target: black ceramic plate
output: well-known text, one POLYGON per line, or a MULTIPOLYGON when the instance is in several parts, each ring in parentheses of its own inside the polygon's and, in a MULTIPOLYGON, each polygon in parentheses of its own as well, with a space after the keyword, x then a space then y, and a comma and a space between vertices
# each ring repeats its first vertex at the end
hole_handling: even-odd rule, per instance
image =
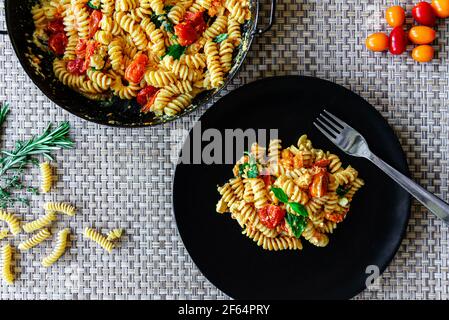
MULTIPOLYGON (((338 154, 346 165, 350 164, 356 168, 367 184, 356 196, 346 219, 330 237, 330 244, 324 248, 316 248, 303 239, 303 251, 285 251, 273 252, 265 251, 243 235, 236 221, 230 219, 228 214, 221 215, 215 212, 215 204, 220 199, 215 187, 225 183, 232 175, 232 165, 178 164, 174 180, 173 197, 174 211, 180 235, 192 259, 204 275, 216 286, 231 297, 239 299, 348 299, 365 289, 367 266, 376 265, 382 273, 397 251, 407 226, 410 210, 410 196, 385 175, 366 160, 345 155, 313 127, 312 122, 324 107, 348 123, 365 136, 372 150, 387 162, 403 173, 408 174, 407 163, 401 146, 392 130, 380 114, 362 98, 339 85, 315 78, 291 76, 270 78, 255 82, 237 89, 220 100, 201 117, 202 132, 210 127, 220 130, 240 128, 277 129, 285 147, 295 143, 302 133, 308 134, 316 147, 338 154)), ((183 154, 189 150, 185 144, 183 154)))

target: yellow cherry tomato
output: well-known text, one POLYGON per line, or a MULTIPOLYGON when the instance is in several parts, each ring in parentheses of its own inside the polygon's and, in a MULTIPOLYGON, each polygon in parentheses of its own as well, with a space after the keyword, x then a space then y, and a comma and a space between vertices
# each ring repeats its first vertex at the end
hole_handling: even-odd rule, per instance
POLYGON ((436 32, 431 28, 426 26, 415 26, 410 29, 409 34, 409 39, 415 44, 428 44, 434 41, 436 36, 436 32))
POLYGON ((369 35, 366 40, 366 46, 369 50, 377 52, 382 51, 388 50, 389 43, 389 39, 387 35, 383 33, 379 32, 369 35))
POLYGON ((388 24, 392 27, 402 26, 404 24, 405 20, 405 13, 404 9, 400 6, 391 6, 393 7, 389 7, 386 11, 386 20, 388 24))
POLYGON ((415 61, 423 63, 428 62, 432 60, 434 55, 434 50, 432 46, 428 45, 420 45, 416 47, 415 47, 412 52, 412 57, 415 61))
POLYGON ((445 18, 449 17, 449 0, 434 0, 430 3, 433 8, 436 15, 440 18, 445 18))

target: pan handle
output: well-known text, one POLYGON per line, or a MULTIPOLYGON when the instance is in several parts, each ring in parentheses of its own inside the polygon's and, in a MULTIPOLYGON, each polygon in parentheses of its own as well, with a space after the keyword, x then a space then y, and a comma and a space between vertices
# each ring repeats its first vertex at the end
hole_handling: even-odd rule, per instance
POLYGON ((253 33, 255 35, 261 35, 270 30, 275 22, 276 8, 276 1, 278 0, 271 0, 270 16, 268 25, 262 28, 258 28, 257 26, 253 33))

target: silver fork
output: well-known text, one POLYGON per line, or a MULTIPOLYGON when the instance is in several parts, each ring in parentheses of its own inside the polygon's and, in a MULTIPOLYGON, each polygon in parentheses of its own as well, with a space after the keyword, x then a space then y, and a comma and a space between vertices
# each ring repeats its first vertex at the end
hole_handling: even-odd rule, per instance
POLYGON ((343 151, 352 156, 361 157, 368 159, 383 171, 413 196, 435 215, 449 225, 449 204, 432 194, 416 183, 386 163, 370 151, 367 142, 361 134, 344 122, 329 112, 324 110, 313 124, 330 140, 343 151))

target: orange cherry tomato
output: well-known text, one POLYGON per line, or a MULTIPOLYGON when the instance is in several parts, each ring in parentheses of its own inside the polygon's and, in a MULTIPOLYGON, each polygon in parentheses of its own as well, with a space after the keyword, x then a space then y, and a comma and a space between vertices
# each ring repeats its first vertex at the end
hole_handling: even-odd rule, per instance
POLYGON ((149 61, 148 56, 142 53, 140 53, 136 55, 134 59, 131 63, 127 68, 125 72, 125 79, 131 82, 138 83, 143 79, 148 61, 149 61))
POLYGON ((388 24, 392 27, 402 26, 404 24, 405 20, 405 13, 404 9, 400 6, 391 6, 393 7, 389 7, 386 11, 386 20, 388 24))
POLYGON ((440 18, 445 18, 449 17, 449 0, 434 0, 431 2, 431 6, 432 6, 434 10, 436 15, 440 18))
POLYGON ((312 183, 309 188, 309 192, 311 196, 316 197, 322 197, 327 193, 328 187, 328 176, 326 172, 322 171, 317 174, 313 176, 312 183))
POLYGON ((415 44, 428 44, 434 41, 435 37, 436 37, 436 33, 432 28, 425 26, 415 26, 410 29, 409 34, 409 39, 415 44))
POLYGON ((366 46, 368 50, 375 51, 375 52, 384 51, 388 50, 389 44, 389 39, 387 35, 383 33, 380 32, 369 35, 366 40, 366 46))
POLYGON ((412 57, 415 61, 423 63, 428 62, 429 62, 433 59, 434 55, 434 50, 432 46, 428 45, 420 45, 416 47, 415 47, 412 52, 412 57))

